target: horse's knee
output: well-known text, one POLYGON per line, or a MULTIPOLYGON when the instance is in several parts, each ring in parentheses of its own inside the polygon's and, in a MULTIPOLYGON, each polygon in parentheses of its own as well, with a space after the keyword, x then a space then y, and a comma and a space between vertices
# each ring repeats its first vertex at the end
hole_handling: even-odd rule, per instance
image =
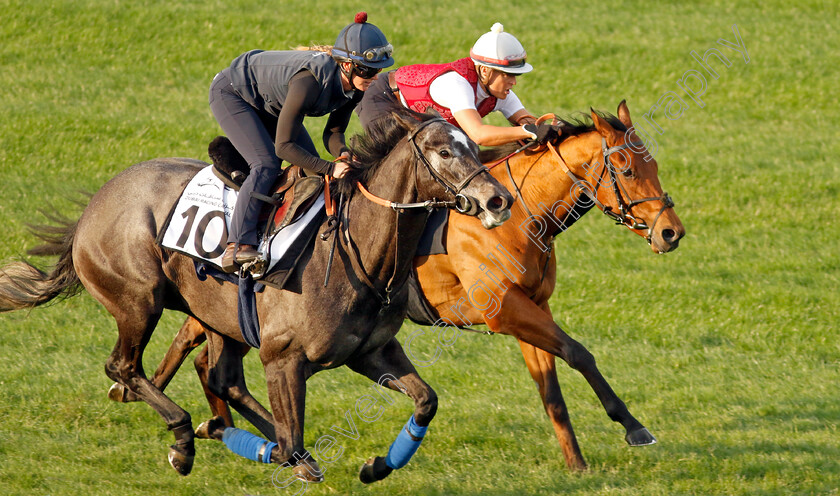
POLYGON ((239 385, 227 383, 224 378, 210 371, 207 378, 207 387, 210 392, 219 398, 226 402, 239 402, 244 398, 250 395, 245 387, 239 385))
POLYGON ((224 395, 219 397, 229 402, 236 403, 241 403, 243 399, 244 399, 250 396, 246 388, 238 386, 232 386, 225 388, 224 395))
POLYGON ((183 346, 187 347, 191 350, 203 343, 207 339, 204 326, 197 320, 191 317, 188 317, 183 324, 176 337, 176 341, 179 339, 183 341, 183 346))

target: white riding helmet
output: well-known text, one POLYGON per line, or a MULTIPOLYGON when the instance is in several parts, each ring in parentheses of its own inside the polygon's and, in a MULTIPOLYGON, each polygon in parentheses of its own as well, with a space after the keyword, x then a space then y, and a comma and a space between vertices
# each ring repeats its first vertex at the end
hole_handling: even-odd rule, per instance
POLYGON ((523 74, 531 71, 533 67, 526 62, 526 51, 518 40, 512 35, 505 32, 502 23, 495 23, 491 28, 490 32, 484 34, 475 43, 470 52, 470 57, 476 64, 488 67, 512 74, 523 74))

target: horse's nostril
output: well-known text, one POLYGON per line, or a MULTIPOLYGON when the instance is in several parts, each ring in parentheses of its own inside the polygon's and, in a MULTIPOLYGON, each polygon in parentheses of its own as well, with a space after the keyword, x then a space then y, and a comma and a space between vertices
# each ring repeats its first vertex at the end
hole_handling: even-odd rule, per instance
POLYGON ((664 241, 665 241, 670 244, 671 243, 675 242, 678 238, 677 237, 677 232, 672 229, 664 229, 661 234, 664 241))
POLYGON ((506 203, 502 197, 497 196, 490 199, 487 204, 487 208, 492 212, 498 212, 505 209, 506 203))

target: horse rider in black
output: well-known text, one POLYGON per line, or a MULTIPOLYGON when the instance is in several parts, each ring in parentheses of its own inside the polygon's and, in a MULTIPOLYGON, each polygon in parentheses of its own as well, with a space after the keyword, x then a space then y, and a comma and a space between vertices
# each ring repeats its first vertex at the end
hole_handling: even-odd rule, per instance
POLYGON ((311 47, 303 50, 275 51, 251 50, 234 59, 230 66, 216 75, 210 88, 209 103, 215 117, 229 139, 250 166, 250 173, 240 189, 232 219, 228 243, 222 258, 222 268, 227 272, 235 272, 239 266, 259 258, 257 226, 262 201, 252 197, 252 192, 258 195, 267 195, 281 170, 281 161, 297 165, 309 172, 341 178, 349 168, 350 153, 346 146, 344 134, 353 110, 382 69, 393 65, 392 48, 379 28, 367 22, 367 13, 359 12, 353 22, 342 29, 332 47, 311 47), (323 134, 324 147, 339 160, 332 162, 321 159, 303 123, 304 116, 321 116, 329 114, 323 134))

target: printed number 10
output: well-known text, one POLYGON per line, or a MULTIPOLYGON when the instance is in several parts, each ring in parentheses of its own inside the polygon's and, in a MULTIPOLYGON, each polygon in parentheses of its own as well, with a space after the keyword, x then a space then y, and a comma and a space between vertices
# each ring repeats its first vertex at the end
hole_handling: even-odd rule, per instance
MULTIPOLYGON (((197 254, 207 259, 212 259, 220 256, 223 252, 228 236, 224 214, 221 210, 213 210, 204 215, 198 223, 194 236, 194 248, 197 254), (212 251, 208 252, 204 249, 203 241, 208 224, 217 218, 221 219, 223 232, 221 238, 212 251)), ((199 209, 199 206, 193 206, 183 212, 182 217, 186 219, 184 229, 176 244, 177 248, 183 248, 190 237, 195 219, 199 209)))

